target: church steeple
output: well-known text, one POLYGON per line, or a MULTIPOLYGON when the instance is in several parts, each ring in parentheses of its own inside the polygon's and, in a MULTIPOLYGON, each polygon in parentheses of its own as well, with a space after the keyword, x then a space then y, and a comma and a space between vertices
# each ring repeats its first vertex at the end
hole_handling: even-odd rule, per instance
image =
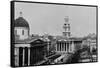
POLYGON ((63 36, 69 38, 71 33, 70 34, 70 30, 69 17, 67 16, 64 18, 65 22, 63 26, 64 32, 63 31, 63 36))

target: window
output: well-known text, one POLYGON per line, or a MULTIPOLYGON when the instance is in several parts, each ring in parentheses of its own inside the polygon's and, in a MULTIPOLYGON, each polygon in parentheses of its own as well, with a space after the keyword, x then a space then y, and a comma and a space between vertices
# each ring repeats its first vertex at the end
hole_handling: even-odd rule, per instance
POLYGON ((24 30, 22 30, 22 35, 24 35, 24 30))

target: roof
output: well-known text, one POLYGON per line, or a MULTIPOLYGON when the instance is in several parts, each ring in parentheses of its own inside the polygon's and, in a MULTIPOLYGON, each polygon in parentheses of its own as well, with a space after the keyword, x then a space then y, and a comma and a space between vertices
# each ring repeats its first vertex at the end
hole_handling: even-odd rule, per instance
MULTIPOLYGON (((46 44, 48 43, 43 40, 39 38, 33 38, 29 39, 30 38, 23 40, 15 40, 15 44, 31 44, 30 46, 33 47, 35 47, 40 46, 38 47, 43 46, 48 45, 46 44)), ((25 45, 21 45, 24 46, 25 46, 25 45)), ((26 45, 26 46, 27 46, 28 45, 26 45)))
POLYGON ((18 44, 28 44, 40 38, 37 38, 39 37, 35 38, 28 38, 23 40, 17 39, 15 39, 15 43, 18 44))
POLYGON ((82 41, 82 38, 81 37, 77 38, 79 37, 72 37, 68 38, 61 36, 59 36, 55 38, 59 41, 71 41, 69 40, 76 41, 82 41))
POLYGON ((83 40, 91 39, 92 40, 96 40, 97 38, 98 37, 94 34, 90 34, 87 36, 83 37, 83 40))
POLYGON ((29 25, 27 21, 22 17, 18 17, 15 21, 14 25, 15 23, 15 27, 25 27, 29 28, 29 25))
POLYGON ((48 42, 47 41, 40 37, 30 37, 28 38, 23 40, 17 39, 15 39, 15 43, 18 44, 29 44, 36 41, 44 42, 48 42))

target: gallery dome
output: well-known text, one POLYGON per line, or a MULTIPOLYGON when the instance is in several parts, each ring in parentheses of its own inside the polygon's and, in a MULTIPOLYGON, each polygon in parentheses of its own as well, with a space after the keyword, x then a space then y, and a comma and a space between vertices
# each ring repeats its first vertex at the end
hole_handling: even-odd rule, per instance
POLYGON ((15 27, 24 27, 29 28, 29 24, 28 23, 23 17, 20 17, 16 19, 15 22, 15 27))

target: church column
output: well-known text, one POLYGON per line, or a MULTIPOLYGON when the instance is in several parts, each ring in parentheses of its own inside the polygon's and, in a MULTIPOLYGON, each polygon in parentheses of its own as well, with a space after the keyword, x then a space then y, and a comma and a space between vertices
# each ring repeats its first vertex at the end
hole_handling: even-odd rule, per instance
POLYGON ((68 45, 67 44, 68 48, 67 46, 68 49, 68 54, 69 52, 69 42, 67 43, 68 45))
POLYGON ((59 42, 59 51, 61 51, 61 47, 59 42))
POLYGON ((24 67, 25 57, 25 48, 23 46, 23 65, 24 67))
POLYGON ((60 41, 61 51, 62 53, 62 45, 60 41))
POLYGON ((65 52, 66 50, 66 42, 64 43, 65 45, 65 52))
POLYGON ((60 42, 59 44, 59 52, 60 50, 60 42))
POLYGON ((61 44, 63 44, 62 46, 63 52, 64 50, 64 45, 66 44, 63 43, 61 44))
POLYGON ((61 42, 60 43, 60 51, 62 51, 61 42))
POLYGON ((61 51, 61 47, 59 42, 59 51, 61 51))
POLYGON ((59 42, 59 51, 61 51, 61 47, 59 42))
POLYGON ((64 50, 64 44, 65 46, 64 42, 62 46, 63 48, 63 52, 64 50))
POLYGON ((57 41, 56 47, 56 51, 58 51, 58 45, 59 45, 57 41))
POLYGON ((60 49, 59 42, 57 46, 57 51, 61 50, 60 49))
POLYGON ((70 52, 70 48, 69 41, 68 42, 68 54, 70 52))
POLYGON ((28 47, 28 67, 30 64, 30 47, 28 47))
POLYGON ((69 54, 71 49, 70 42, 69 40, 69 42, 69 54))
POLYGON ((67 45, 67 41, 66 44, 66 52, 68 52, 67 45))
POLYGON ((66 48, 65 42, 66 43, 65 41, 64 46, 64 50, 66 51, 65 47, 66 48))
POLYGON ((74 41, 72 41, 72 53, 74 50, 74 41))
POLYGON ((50 42, 49 41, 47 43, 48 45, 47 46, 49 52, 49 44, 50 42))
POLYGON ((57 43, 55 46, 57 52, 57 43))
POLYGON ((59 45, 57 41, 56 50, 57 52, 58 50, 59 45))
POLYGON ((63 51, 65 51, 65 41, 63 44, 63 51))
POLYGON ((57 43, 57 51, 59 51, 59 43, 57 43))
POLYGON ((64 51, 64 43, 62 43, 62 51, 64 51))
POLYGON ((64 50, 63 47, 64 43, 62 43, 62 52, 64 50))
POLYGON ((58 51, 59 44, 57 42, 56 47, 56 51, 58 51))
POLYGON ((60 45, 60 52, 61 50, 61 43, 59 43, 60 45))
POLYGON ((70 40, 70 53, 72 51, 72 47, 71 42, 70 40))

